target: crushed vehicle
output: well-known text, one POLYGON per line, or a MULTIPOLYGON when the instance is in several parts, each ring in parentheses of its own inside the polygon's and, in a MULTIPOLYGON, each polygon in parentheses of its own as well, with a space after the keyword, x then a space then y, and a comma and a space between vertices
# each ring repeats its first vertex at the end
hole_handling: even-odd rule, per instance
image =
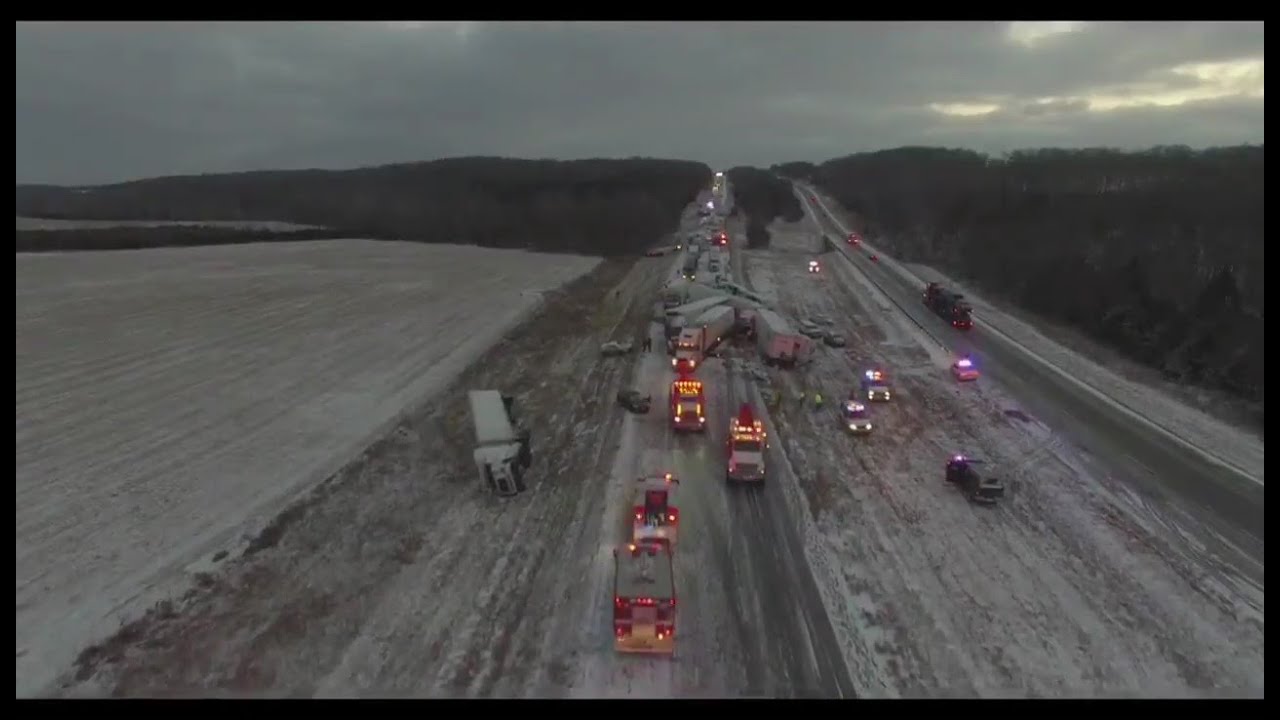
POLYGON ((634 349, 634 343, 629 340, 625 341, 610 341, 602 344, 600 350, 602 355, 606 357, 620 356, 630 354, 634 349))
POLYGON ((677 599, 671 550, 665 542, 651 540, 614 549, 613 625, 616 651, 634 653, 673 654, 677 599))
POLYGON ((872 424, 870 420, 868 408, 863 404, 854 400, 848 400, 843 403, 841 410, 841 419, 848 431, 854 434, 869 434, 872 430, 872 424))
POLYGON ((617 403, 630 412, 641 414, 647 414, 651 408, 651 395, 643 395, 638 391, 634 389, 625 389, 619 391, 617 395, 617 403))
POLYGON ((738 415, 730 420, 729 436, 726 442, 728 459, 726 478, 728 482, 742 482, 761 483, 765 480, 766 472, 765 454, 768 447, 767 434, 760 419, 755 417, 751 405, 745 402, 740 408, 738 415))
POLYGON ((826 331, 823 336, 823 340, 826 345, 833 348, 840 347, 845 347, 847 343, 846 339, 843 334, 831 331, 826 331))
POLYGON ((948 460, 945 470, 945 481, 959 488, 971 502, 988 505, 993 505, 1004 496, 1004 484, 1000 479, 982 474, 973 466, 983 464, 982 461, 970 458, 958 453, 948 460))
POLYGON ((631 543, 638 543, 648 540, 660 539, 669 544, 673 551, 676 545, 679 522, 679 511, 675 500, 676 490, 679 486, 679 479, 670 472, 637 478, 633 508, 631 543))
POLYGON ((952 374, 957 381, 964 382, 973 381, 978 379, 980 375, 979 371, 971 358, 965 357, 954 361, 951 366, 952 374))
POLYGON ((892 395, 889 382, 884 372, 878 369, 868 369, 864 374, 860 381, 859 389, 860 397, 864 397, 868 401, 889 401, 892 395))

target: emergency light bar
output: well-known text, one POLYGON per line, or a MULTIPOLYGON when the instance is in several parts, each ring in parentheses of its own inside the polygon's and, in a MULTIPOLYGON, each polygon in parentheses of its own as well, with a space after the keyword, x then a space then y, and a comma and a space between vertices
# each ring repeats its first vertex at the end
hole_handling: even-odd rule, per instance
POLYGON ((972 361, 966 358, 967 359, 961 359, 956 363, 957 367, 964 368, 968 368, 972 367, 972 361))

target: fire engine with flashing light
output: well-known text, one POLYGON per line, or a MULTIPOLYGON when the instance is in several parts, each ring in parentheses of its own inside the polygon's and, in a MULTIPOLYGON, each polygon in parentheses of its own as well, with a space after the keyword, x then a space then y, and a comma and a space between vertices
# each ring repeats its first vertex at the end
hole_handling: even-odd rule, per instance
POLYGON ((647 540, 614 549, 615 574, 614 583, 613 622, 616 651, 632 653, 673 654, 676 622, 676 594, 671 547, 663 540, 647 540))
MULTIPOLYGON (((860 380, 859 395, 869 401, 890 401, 892 394, 889 382, 883 371, 878 369, 868 369, 860 380)), ((849 399, 860 399, 855 396, 849 399)))
POLYGON ((863 403, 852 400, 848 400, 843 403, 841 410, 842 421, 848 431, 854 434, 869 434, 872 430, 872 424, 869 417, 869 410, 863 403))
POLYGON ((679 520, 679 512, 675 498, 675 492, 679 485, 679 479, 670 473, 638 478, 632 510, 632 543, 658 539, 666 541, 673 549, 677 543, 679 520))
POLYGON ((672 382, 670 392, 671 423, 674 430, 704 432, 706 420, 704 413, 705 405, 705 397, 702 381, 682 375, 672 382))
POLYGON ((954 361, 951 366, 953 375, 957 381, 962 382, 973 381, 979 379, 980 373, 972 359, 968 357, 963 357, 954 361))
POLYGON ((751 405, 743 403, 737 417, 730 419, 729 437, 726 442, 728 459, 726 478, 729 482, 744 482, 761 483, 765 480, 766 472, 765 454, 768 447, 767 434, 760 419, 755 417, 751 405))

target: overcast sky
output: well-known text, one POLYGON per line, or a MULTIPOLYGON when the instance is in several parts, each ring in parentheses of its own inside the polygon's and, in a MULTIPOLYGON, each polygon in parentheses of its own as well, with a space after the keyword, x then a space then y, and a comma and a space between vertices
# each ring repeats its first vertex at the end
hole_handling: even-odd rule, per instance
POLYGON ((16 57, 17 181, 85 184, 159 175, 272 168, 345 167, 468 155, 564 158, 647 156, 695 159, 718 167, 828 158, 903 145, 943 145, 999 152, 1023 147, 1184 144, 1195 147, 1263 141, 1263 23, 435 23, 140 24, 18 23, 16 57))

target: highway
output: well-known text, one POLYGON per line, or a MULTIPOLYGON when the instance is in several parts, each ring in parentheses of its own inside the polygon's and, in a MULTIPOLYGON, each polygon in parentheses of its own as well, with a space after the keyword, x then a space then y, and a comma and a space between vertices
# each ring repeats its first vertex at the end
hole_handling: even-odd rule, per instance
POLYGON ((995 382, 1007 390, 1029 412, 1102 463, 1112 478, 1126 483, 1146 499, 1176 517, 1181 526, 1200 522, 1213 532, 1203 536, 1228 563, 1261 585, 1263 577, 1264 543, 1264 491, 1262 482, 1248 477, 1146 423, 1136 420, 1093 392, 1085 390, 1014 343, 985 327, 978 316, 973 330, 967 333, 953 328, 932 313, 921 303, 921 287, 915 287, 895 272, 869 259, 867 252, 845 244, 848 231, 836 220, 820 198, 812 200, 813 188, 798 184, 796 189, 804 208, 832 238, 834 248, 879 288, 912 321, 949 352, 974 354, 984 372, 983 382, 995 382))
MULTIPOLYGON (((724 347, 725 359, 711 359, 696 372, 706 386, 708 427, 705 434, 676 435, 668 428, 667 392, 674 375, 663 357, 646 357, 638 379, 641 391, 653 397, 653 411, 642 420, 641 447, 635 452, 642 473, 663 471, 642 465, 665 457, 680 480, 681 536, 676 554, 677 592, 680 598, 676 657, 674 661, 633 659, 657 668, 667 661, 679 669, 668 681, 676 696, 720 692, 740 697, 801 697, 854 698, 857 694, 807 560, 801 540, 780 483, 796 482, 782 458, 781 442, 774 442, 767 460, 769 477, 762 487, 728 486, 725 477, 725 446, 728 423, 742 401, 760 404, 751 383, 738 375, 732 356, 753 356, 752 346, 724 347)), ((650 330, 655 349, 664 346, 661 327, 656 322, 650 330)))

